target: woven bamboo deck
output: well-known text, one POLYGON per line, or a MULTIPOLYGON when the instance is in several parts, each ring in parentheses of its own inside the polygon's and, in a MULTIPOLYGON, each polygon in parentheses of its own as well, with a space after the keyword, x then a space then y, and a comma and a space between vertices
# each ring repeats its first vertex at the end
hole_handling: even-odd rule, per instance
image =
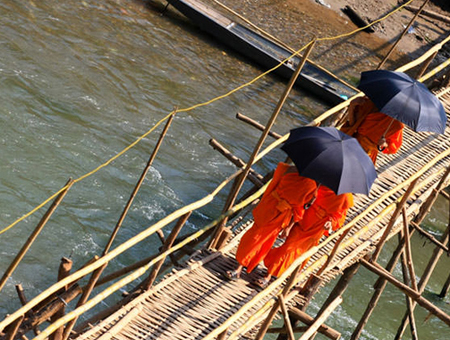
MULTIPOLYGON (((234 253, 243 231, 253 223, 246 217, 234 230, 234 236, 220 252, 211 253, 204 251, 193 256, 184 267, 173 271, 149 291, 140 296, 76 339, 82 340, 95 339, 152 339, 183 340, 192 339, 217 338, 209 334, 235 314, 240 308, 260 294, 261 289, 254 287, 251 283, 254 278, 264 272, 262 265, 250 275, 243 273, 241 279, 231 282, 224 280, 222 276, 223 272, 235 266, 234 253)), ((450 130, 448 126, 445 134, 416 133, 406 127, 404 131, 404 140, 401 150, 395 155, 379 155, 377 167, 378 178, 373 186, 369 197, 362 195, 355 195, 355 207, 348 213, 347 223, 363 212, 367 213, 352 229, 345 242, 345 247, 338 252, 335 262, 323 274, 326 283, 339 274, 342 270, 373 250, 389 219, 390 213, 383 217, 383 212, 394 203, 404 194, 408 186, 403 186, 391 194, 385 195, 388 191, 403 183, 429 164, 432 164, 417 183, 418 189, 407 202, 408 215, 415 215, 425 196, 436 184, 450 160, 450 130), (368 224, 379 218, 378 222, 368 228, 368 224), (442 158, 436 162, 440 154, 442 158)), ((267 302, 271 301, 280 287, 276 287, 265 299, 243 313, 229 328, 228 335, 244 338, 246 333, 255 329, 264 317, 264 313, 254 314, 257 310, 267 302), (238 328, 250 318, 252 322, 243 329, 238 328)), ((309 275, 321 266, 334 245, 334 240, 314 254, 301 273, 300 283, 305 281, 309 275)), ((448 116, 450 115, 450 92, 448 88, 437 93, 444 105, 448 116)), ((293 291, 285 299, 291 304, 301 304, 301 300, 293 291)), ((398 227, 391 234, 396 234, 398 227)))

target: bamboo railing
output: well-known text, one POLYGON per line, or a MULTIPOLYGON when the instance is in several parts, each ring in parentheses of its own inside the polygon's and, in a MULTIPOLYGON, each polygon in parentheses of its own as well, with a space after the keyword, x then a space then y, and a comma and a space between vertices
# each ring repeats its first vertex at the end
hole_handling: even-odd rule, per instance
MULTIPOLYGON (((246 171, 241 169, 219 184, 213 192, 201 199, 175 211, 122 244, 109 251, 109 246, 102 256, 86 266, 63 278, 4 319, 0 323, 0 333, 5 331, 9 325, 8 333, 13 334, 20 327, 20 322, 32 309, 50 298, 63 289, 73 286, 77 281, 102 268, 121 254, 179 219, 178 232, 192 212, 207 205, 232 181, 246 171)), ((36 339, 44 339, 62 326, 81 315, 121 288, 146 274, 149 269, 153 267, 155 271, 148 280, 147 290, 155 279, 156 267, 160 267, 164 259, 193 241, 219 224, 228 217, 245 208, 261 196, 267 186, 267 184, 238 204, 233 204, 216 219, 200 230, 179 243, 173 244, 174 236, 165 246, 162 252, 130 274, 120 280, 76 308, 72 311, 54 322, 37 336, 36 339)), ((422 176, 437 163, 450 155, 449 149, 435 158, 413 176, 407 180, 388 191, 367 207, 366 211, 360 214, 344 227, 321 243, 304 254, 282 275, 270 284, 271 285, 242 307, 224 323, 204 339, 212 339, 217 336, 223 336, 224 332, 246 312, 277 290, 281 291, 284 281, 290 277, 292 284, 298 283, 301 279, 296 272, 304 260, 329 244, 353 227, 367 215, 368 211, 394 193, 400 191, 422 176)), ((288 139, 288 134, 271 143, 265 150, 255 152, 253 159, 247 166, 247 171, 257 162, 288 139)), ((363 94, 358 94, 324 113, 312 121, 309 125, 316 125, 324 121, 347 107, 350 101, 363 94)), ((446 40, 435 46, 420 58, 398 69, 403 72, 418 66, 436 53, 450 38, 449 36, 446 40)), ((244 323, 239 330, 241 332, 254 325, 253 321, 275 306, 277 302, 270 300, 255 315, 253 319, 249 319, 248 326, 244 323)), ((450 59, 421 77, 419 81, 424 81, 435 75, 450 64, 450 59)), ((306 271, 304 275, 312 272, 325 262, 324 258, 306 271)), ((391 203, 380 215, 380 219, 390 213, 395 207, 391 203)), ((240 332, 236 331, 226 339, 235 339, 240 332)), ((284 291, 283 295, 276 293, 281 302, 288 292, 284 291)), ((345 247, 354 235, 338 246, 345 247)), ((11 273, 8 272, 2 284, 11 273)), ((66 338, 70 335, 70 326, 66 338)), ((421 187, 419 184, 413 191, 421 187)), ((285 304, 281 303, 282 309, 285 304)))

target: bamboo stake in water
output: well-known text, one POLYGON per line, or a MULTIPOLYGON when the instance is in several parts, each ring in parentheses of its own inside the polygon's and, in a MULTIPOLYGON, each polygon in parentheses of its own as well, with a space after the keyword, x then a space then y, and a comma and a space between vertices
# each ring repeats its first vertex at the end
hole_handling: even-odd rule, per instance
POLYGON ((56 198, 52 204, 43 216, 38 224, 35 229, 29 237, 4 274, 0 281, 0 292, 5 284, 7 280, 11 275, 25 255, 52 215, 73 184, 74 183, 72 179, 69 179, 65 186, 67 188, 59 194, 56 198))
MULTIPOLYGON (((112 233, 108 242, 103 251, 102 256, 107 254, 130 208, 132 203, 144 180, 155 158, 165 136, 176 114, 176 108, 169 118, 149 159, 146 166, 139 179, 118 221, 112 233)), ((107 262, 92 273, 91 277, 76 306, 79 307, 83 305, 88 299, 100 276, 107 265, 107 262)), ((64 332, 63 340, 67 340, 78 318, 76 317, 68 323, 64 332)))

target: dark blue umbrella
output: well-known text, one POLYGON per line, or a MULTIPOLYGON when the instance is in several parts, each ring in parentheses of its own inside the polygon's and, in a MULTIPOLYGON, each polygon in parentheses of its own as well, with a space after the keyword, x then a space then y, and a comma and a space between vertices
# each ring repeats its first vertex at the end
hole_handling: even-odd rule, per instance
POLYGON ((362 148, 356 139, 332 127, 300 127, 291 131, 288 139, 280 149, 284 150, 295 164, 300 175, 306 177, 313 179, 317 182, 331 189, 337 194, 348 193, 362 193, 367 195, 377 175, 372 161, 362 148))
POLYGON ((358 88, 364 92, 374 103, 381 112, 394 118, 402 122, 410 127, 415 131, 425 131, 443 133, 445 129, 447 117, 443 105, 435 95, 429 91, 426 86, 404 73, 384 70, 365 71, 361 75, 361 79, 358 88))

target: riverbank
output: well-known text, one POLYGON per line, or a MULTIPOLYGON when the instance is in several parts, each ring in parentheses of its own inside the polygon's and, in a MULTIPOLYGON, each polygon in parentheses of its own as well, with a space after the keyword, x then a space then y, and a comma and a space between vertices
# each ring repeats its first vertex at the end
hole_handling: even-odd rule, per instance
MULTIPOLYGON (((364 2, 356 0, 248 0, 241 2, 233 0, 222 0, 225 4, 261 28, 295 49, 299 48, 314 38, 335 37, 353 31, 358 28, 342 10, 345 6, 349 6, 357 12, 366 22, 371 22, 381 18, 398 6, 397 0, 373 0, 364 2), (299 27, 308 27, 307 31, 299 29, 299 27)), ((329 41, 321 41, 314 49, 311 59, 326 67, 337 75, 350 82, 357 83, 361 71, 376 68, 413 17, 414 13, 406 9, 402 9, 387 19, 374 25, 374 33, 359 32, 351 36, 329 41)), ((420 16, 410 32, 402 40, 384 67, 388 69, 393 69, 421 55, 433 45, 443 40, 450 33, 450 24, 438 20, 420 16)), ((434 0, 424 8, 437 13, 449 16, 450 5, 444 0, 434 0)), ((419 6, 424 2, 412 1, 414 6, 419 6)), ((441 58, 448 58, 450 53, 444 52, 441 58)))

